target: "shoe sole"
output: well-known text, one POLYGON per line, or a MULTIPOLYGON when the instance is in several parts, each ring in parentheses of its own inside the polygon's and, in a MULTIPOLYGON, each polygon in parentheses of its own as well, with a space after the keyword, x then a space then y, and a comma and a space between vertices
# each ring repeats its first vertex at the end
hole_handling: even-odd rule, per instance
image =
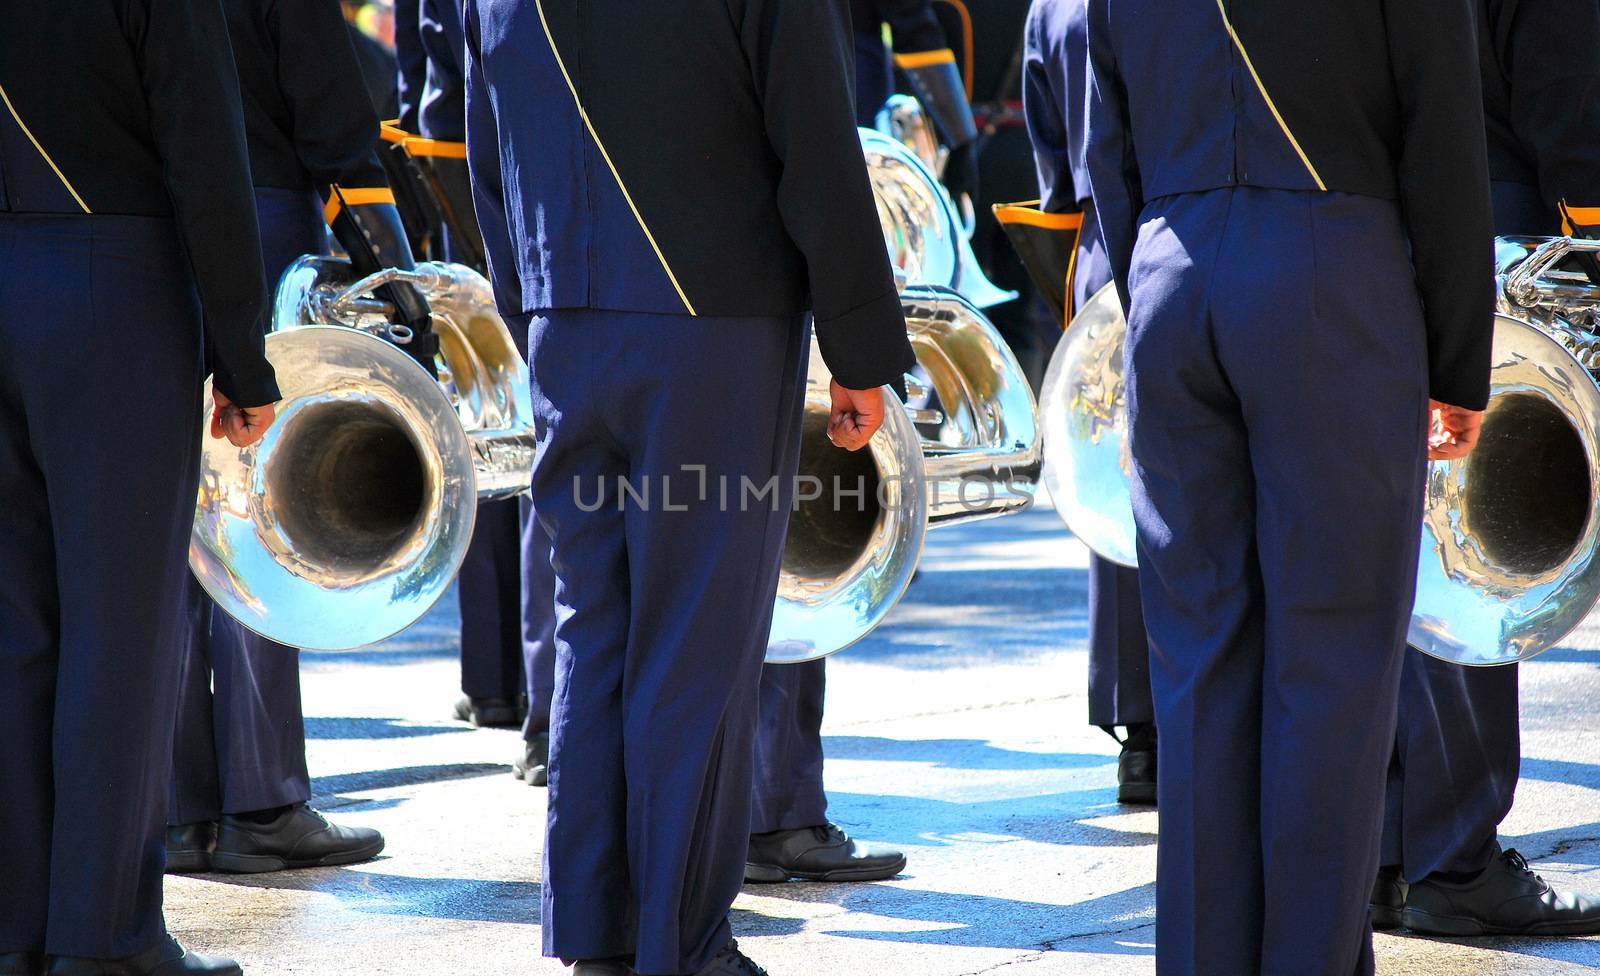
POLYGON ((780 866, 747 862, 745 872, 745 883, 764 884, 779 883, 794 880, 812 882, 862 882, 884 880, 894 877, 903 871, 907 863, 903 856, 897 863, 889 867, 840 869, 828 872, 791 872, 780 866))
POLYGON ((1371 905, 1371 916, 1373 929, 1379 931, 1388 931, 1397 929, 1402 927, 1402 909, 1388 906, 1371 905))
POLYGON ((1600 934, 1600 919, 1587 919, 1571 922, 1550 922, 1524 927, 1514 927, 1489 925, 1475 918, 1437 914, 1407 907, 1402 916, 1406 928, 1417 934, 1454 937, 1497 936, 1561 936, 1600 934))
POLYGON ((290 860, 273 855, 232 854, 220 852, 213 853, 211 857, 212 871, 220 873, 251 874, 268 873, 279 871, 348 865, 371 860, 383 850, 384 844, 380 842, 365 848, 329 855, 319 859, 290 860))
POLYGON ((1117 800, 1119 804, 1153 806, 1157 804, 1157 784, 1145 783, 1119 785, 1117 796, 1117 800))
POLYGON ((206 873, 211 870, 210 855, 205 851, 168 851, 166 861, 165 873, 176 874, 206 873))

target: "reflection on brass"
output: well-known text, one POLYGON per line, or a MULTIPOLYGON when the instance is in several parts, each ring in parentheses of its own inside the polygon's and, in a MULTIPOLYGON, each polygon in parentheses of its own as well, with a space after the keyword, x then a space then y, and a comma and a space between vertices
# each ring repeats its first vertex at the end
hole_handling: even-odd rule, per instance
POLYGON ((1114 285, 1106 285, 1095 294, 1072 321, 1052 357, 1041 390, 1041 418, 1045 442, 1044 478, 1057 511, 1070 529, 1101 557, 1125 566, 1134 566, 1137 560, 1131 498, 1131 462, 1127 424, 1123 359, 1125 328, 1120 302, 1114 285))
POLYGON ((913 150, 889 135, 876 130, 863 128, 859 132, 884 236, 893 266, 911 283, 938 286, 960 293, 980 310, 1016 298, 1016 293, 999 289, 984 276, 970 245, 971 229, 963 226, 945 188, 913 150))

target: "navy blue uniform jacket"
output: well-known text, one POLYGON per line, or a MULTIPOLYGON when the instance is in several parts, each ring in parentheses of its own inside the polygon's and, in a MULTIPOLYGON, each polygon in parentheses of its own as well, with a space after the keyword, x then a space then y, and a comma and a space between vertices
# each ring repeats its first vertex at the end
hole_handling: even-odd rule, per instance
POLYGON ((0 213, 153 215, 175 219, 200 299, 218 387, 238 404, 260 405, 279 398, 274 374, 264 355, 262 310, 265 294, 244 129, 225 19, 215 0, 52 0, 47 9, 27 0, 0 0, 0 183, 0 213))
POLYGON ((1088 0, 1089 87, 1087 169, 1104 240, 1125 305, 1131 256, 1144 203, 1166 195, 1237 186, 1318 192, 1343 192, 1397 201, 1406 223, 1428 339, 1430 396, 1459 406, 1479 409, 1486 403, 1492 330, 1492 223, 1476 39, 1470 6, 1456 0, 1088 0))
POLYGON ((508 314, 574 307, 712 316, 789 316, 811 308, 819 349, 841 384, 861 389, 893 381, 913 362, 856 130, 851 95, 849 18, 841 0, 477 0, 466 8, 468 148, 476 204, 499 301, 508 314))

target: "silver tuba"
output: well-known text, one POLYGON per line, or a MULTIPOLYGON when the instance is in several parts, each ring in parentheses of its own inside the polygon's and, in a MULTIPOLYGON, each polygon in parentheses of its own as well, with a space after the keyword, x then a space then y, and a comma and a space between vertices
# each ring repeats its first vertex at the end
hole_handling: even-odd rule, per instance
POLYGON ((1596 489, 1600 487, 1600 389, 1593 376, 1600 367, 1600 338, 1594 330, 1600 290, 1570 264, 1600 254, 1600 243, 1564 238, 1504 238, 1496 241, 1497 303, 1490 400, 1476 449, 1464 460, 1429 464, 1416 602, 1408 636, 1408 643, 1440 659, 1468 665, 1496 665, 1525 660, 1557 644, 1581 622, 1600 598, 1600 519, 1596 518, 1596 489))
POLYGON ((341 649, 373 643, 402 631, 429 610, 453 582, 471 537, 478 500, 509 497, 527 489, 534 451, 527 369, 495 307, 488 281, 462 265, 424 262, 413 271, 386 270, 355 282, 345 260, 307 256, 293 264, 279 281, 267 351, 279 374, 283 395, 277 421, 258 444, 243 450, 207 437, 202 448, 200 486, 188 559, 196 578, 221 608, 253 631, 278 642, 302 648, 341 649), (394 344, 410 338, 388 323, 372 290, 394 281, 410 282, 428 298, 440 344, 437 382, 394 344))
POLYGON ((886 133, 862 127, 859 133, 886 243, 893 266, 913 284, 938 285, 963 295, 978 309, 988 308, 1016 298, 1016 293, 998 288, 984 276, 970 245, 971 228, 960 220, 947 192, 916 152, 886 133))
MULTIPOLYGON (((1600 600, 1600 519, 1596 519, 1600 469, 1600 336, 1595 332, 1600 289, 1570 262, 1595 259, 1600 243, 1565 238, 1503 238, 1496 241, 1497 298, 1490 400, 1476 449, 1463 461, 1429 462, 1416 596, 1407 642, 1439 659, 1467 665, 1496 665, 1525 660, 1553 646, 1570 632, 1600 600)), ((1125 326, 1115 289, 1107 285, 1076 316, 1051 361, 1041 396, 1046 443, 1045 479, 1062 519, 1099 555, 1127 566, 1135 561, 1122 357, 1125 326)))
POLYGON ((989 283, 977 266, 946 193, 911 150, 880 132, 862 129, 861 136, 887 247, 902 284, 901 301, 919 368, 906 378, 907 403, 889 395, 885 424, 867 447, 853 454, 834 447, 826 438, 831 375, 814 349, 807 378, 800 470, 801 484, 825 487, 818 498, 799 497, 790 519, 766 661, 793 664, 818 659, 857 642, 879 624, 898 601, 917 566, 927 528, 1018 512, 1031 503, 1039 475, 1041 442, 1034 396, 1017 360, 979 308, 1014 297, 989 283), (838 494, 847 504, 836 504, 835 483, 856 494, 838 494))

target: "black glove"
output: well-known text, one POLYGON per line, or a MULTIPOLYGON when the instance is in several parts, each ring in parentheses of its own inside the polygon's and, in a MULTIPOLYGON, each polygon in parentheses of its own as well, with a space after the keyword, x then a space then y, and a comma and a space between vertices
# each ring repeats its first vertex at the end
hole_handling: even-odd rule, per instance
POLYGON ((978 141, 975 139, 951 149, 945 161, 942 180, 953 201, 959 208, 962 194, 969 196, 975 205, 979 197, 978 141))

